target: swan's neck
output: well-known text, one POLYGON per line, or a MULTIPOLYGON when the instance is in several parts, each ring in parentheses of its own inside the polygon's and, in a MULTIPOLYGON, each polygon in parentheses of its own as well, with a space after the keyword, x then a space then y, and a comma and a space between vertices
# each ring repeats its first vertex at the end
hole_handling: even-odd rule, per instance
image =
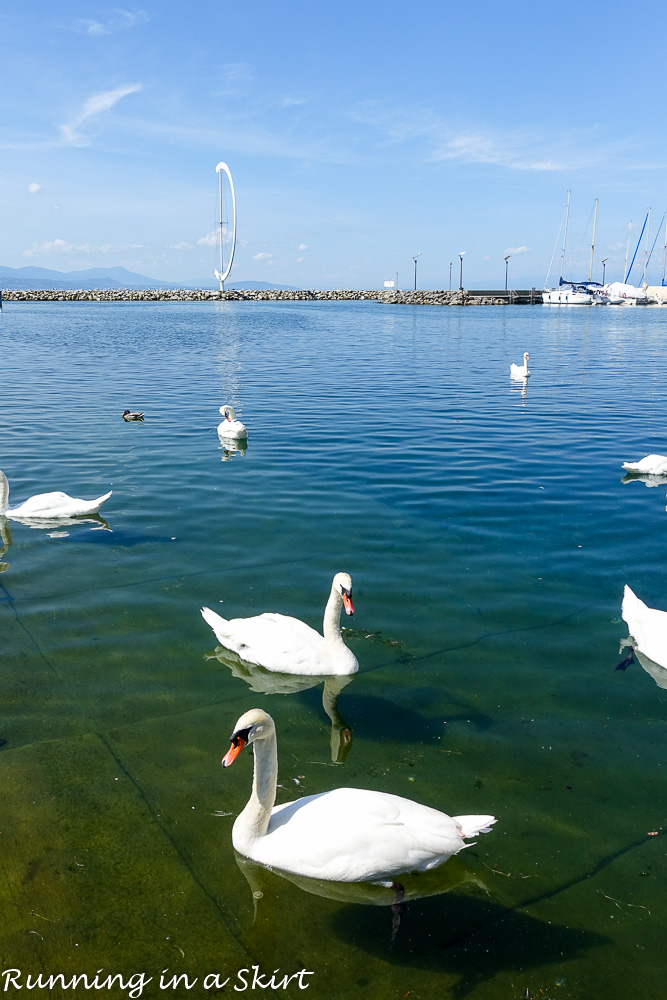
POLYGON ((332 588, 324 613, 323 624, 323 635, 327 645, 333 647, 342 646, 346 648, 341 634, 340 623, 341 608, 343 603, 342 598, 337 589, 332 588))
POLYGON ((9 484, 6 475, 0 470, 0 515, 5 514, 8 508, 9 500, 9 484))
POLYGON ((277 741, 274 734, 253 743, 254 757, 254 768, 252 792, 246 806, 235 822, 234 827, 235 842, 247 844, 252 843, 266 834, 275 800, 278 770, 277 751, 277 741))

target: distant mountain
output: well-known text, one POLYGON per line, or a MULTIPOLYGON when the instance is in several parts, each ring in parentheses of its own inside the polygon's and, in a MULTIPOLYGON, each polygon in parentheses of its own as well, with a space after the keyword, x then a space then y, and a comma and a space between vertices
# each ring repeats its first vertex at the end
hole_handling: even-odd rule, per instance
MULTIPOLYGON (((0 265, 0 287, 5 289, 26 290, 40 290, 57 289, 64 290, 113 288, 124 289, 216 289, 220 286, 211 278, 201 281, 196 280, 183 283, 160 281, 128 270, 122 266, 103 268, 92 268, 76 271, 65 272, 32 266, 13 268, 0 265)), ((249 281, 226 283, 226 289, 263 289, 292 290, 291 286, 274 285, 264 282, 249 281)))

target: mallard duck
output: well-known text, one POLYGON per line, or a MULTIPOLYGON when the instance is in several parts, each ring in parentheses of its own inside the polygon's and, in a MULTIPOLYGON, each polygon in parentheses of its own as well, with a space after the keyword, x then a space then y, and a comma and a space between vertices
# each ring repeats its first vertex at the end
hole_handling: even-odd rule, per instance
POLYGON ((127 409, 122 412, 123 419, 127 421, 143 421, 144 417, 144 412, 139 411, 133 412, 127 409))

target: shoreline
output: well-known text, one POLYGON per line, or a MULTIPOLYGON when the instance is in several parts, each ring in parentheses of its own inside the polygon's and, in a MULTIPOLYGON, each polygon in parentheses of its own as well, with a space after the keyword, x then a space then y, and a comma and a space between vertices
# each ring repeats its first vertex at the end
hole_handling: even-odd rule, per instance
POLYGON ((50 289, 44 290, 2 289, 2 302, 70 302, 74 301, 97 302, 165 302, 240 301, 375 301, 383 304, 469 306, 482 305, 541 304, 541 293, 534 289, 508 292, 495 291, 393 290, 295 290, 259 289, 221 291, 197 289, 50 289))

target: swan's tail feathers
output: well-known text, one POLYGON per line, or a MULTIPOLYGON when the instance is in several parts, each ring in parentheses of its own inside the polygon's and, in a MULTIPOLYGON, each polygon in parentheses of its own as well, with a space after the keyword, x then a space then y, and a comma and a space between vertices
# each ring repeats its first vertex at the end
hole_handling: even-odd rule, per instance
POLYGON ((93 509, 89 512, 93 513, 97 512, 104 502, 111 496, 113 491, 109 491, 109 492, 102 496, 91 502, 93 505, 93 509))
POLYGON ((621 615, 624 621, 630 626, 632 621, 636 621, 638 616, 648 608, 635 594, 630 587, 626 584, 624 588, 624 593, 622 603, 621 615))
POLYGON ((224 645, 225 633, 225 627, 228 623, 226 619, 207 607, 201 608, 201 615, 214 632, 219 641, 224 645))
POLYGON ((463 838, 467 839, 481 834, 490 832, 492 826, 498 821, 495 817, 488 815, 465 815, 453 817, 461 828, 463 838))

